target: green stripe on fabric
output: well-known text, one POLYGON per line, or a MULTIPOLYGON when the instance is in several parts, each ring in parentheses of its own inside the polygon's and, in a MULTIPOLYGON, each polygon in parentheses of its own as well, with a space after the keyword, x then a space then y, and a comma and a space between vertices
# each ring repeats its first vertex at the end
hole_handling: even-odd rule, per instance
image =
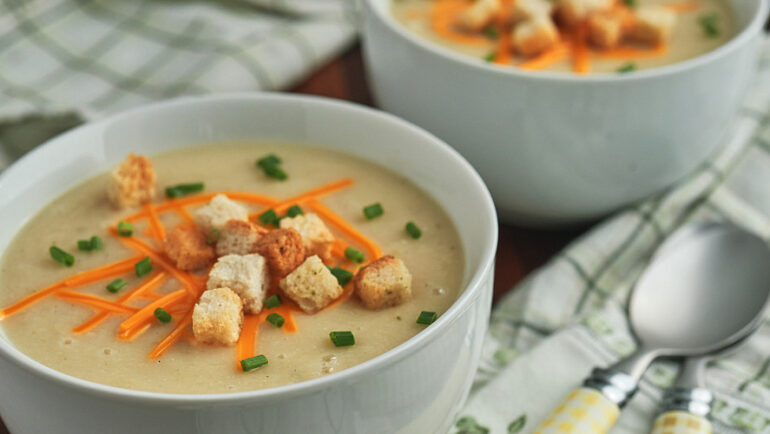
MULTIPOLYGON (((0 36, 0 52, 3 52, 24 39, 17 31, 19 26, 28 21, 33 21, 37 23, 41 26, 48 26, 68 17, 72 13, 78 10, 77 2, 63 1, 33 17, 24 16, 20 17, 21 12, 18 11, 22 5, 26 5, 28 1, 20 0, 15 2, 6 0, 0 3, 0 5, 4 6, 17 17, 17 25, 12 27, 6 32, 0 36)), ((94 0, 83 0, 79 3, 87 3, 94 0)), ((0 9, 1 14, 3 8, 0 9)))
POLYGON ((765 376, 770 368, 770 357, 767 357, 764 361, 757 373, 752 377, 748 379, 741 383, 741 384, 737 389, 742 392, 751 384, 757 381, 761 378, 765 376))
POLYGON ((12 97, 41 109, 47 108, 52 102, 46 97, 35 89, 15 83, 6 77, 0 75, 0 88, 2 88, 5 95, 12 97))

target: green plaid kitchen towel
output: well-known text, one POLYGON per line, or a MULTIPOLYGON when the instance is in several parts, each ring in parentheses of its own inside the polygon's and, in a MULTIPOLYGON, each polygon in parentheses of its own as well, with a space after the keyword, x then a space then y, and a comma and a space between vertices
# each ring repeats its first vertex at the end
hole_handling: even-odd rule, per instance
MULTIPOLYGON (((770 43, 764 42, 760 70, 729 136, 729 142, 717 156, 675 187, 613 217, 573 243, 541 269, 531 275, 499 303, 494 311, 481 365, 469 400, 459 416, 455 431, 461 433, 529 433, 589 374, 593 366, 607 366, 635 349, 626 324, 625 307, 630 290, 655 250, 667 236, 684 224, 695 221, 730 221, 757 233, 770 241, 770 43)), ((706 375, 707 386, 717 393, 713 412, 716 433, 770 433, 770 322, 766 322, 754 337, 736 353, 718 361, 708 368, 706 375)), ((623 412, 613 433, 649 433, 663 389, 675 380, 678 368, 676 362, 654 363, 647 372, 636 395, 623 412)))
POLYGON ((273 90, 289 87, 352 42, 355 35, 354 0, 143 0, 120 1, 99 0, 0 0, 0 169, 40 142, 81 122, 150 102, 182 95, 224 91, 273 90))

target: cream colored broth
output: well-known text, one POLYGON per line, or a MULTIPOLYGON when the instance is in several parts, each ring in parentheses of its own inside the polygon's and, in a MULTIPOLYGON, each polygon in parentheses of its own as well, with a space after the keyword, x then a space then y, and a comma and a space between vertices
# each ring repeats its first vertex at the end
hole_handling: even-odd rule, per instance
MULTIPOLYGON (((414 323, 421 310, 444 312, 458 296, 463 276, 463 258, 459 237, 447 214, 425 193, 410 182, 377 165, 347 155, 291 144, 224 144, 180 150, 152 157, 158 177, 158 187, 181 183, 205 181, 207 191, 246 191, 267 194, 281 200, 346 176, 355 179, 354 185, 320 200, 378 244, 388 253, 403 259, 413 275, 413 300, 403 305, 379 311, 365 310, 354 296, 337 306, 311 316, 298 313, 294 315, 299 331, 291 334, 267 324, 260 325, 256 353, 267 355, 269 365, 246 374, 237 369, 234 347, 201 346, 184 338, 157 360, 150 360, 146 355, 174 326, 158 324, 131 343, 115 339, 116 327, 126 316, 113 316, 93 331, 78 336, 70 330, 94 314, 94 310, 51 297, 0 323, 7 337, 22 352, 53 369, 91 381, 130 389, 174 393, 220 393, 268 388, 308 380, 357 365, 401 344, 426 327, 414 323), (255 159, 272 151, 281 157, 289 178, 285 183, 268 179, 254 167, 255 159), (327 333, 337 330, 352 330, 356 336, 356 346, 335 348, 327 333), (362 206, 380 201, 385 209, 384 216, 368 222, 362 215, 362 206), (405 223, 413 219, 424 231, 420 240, 409 239, 404 230, 405 223)), ((135 255, 107 234, 106 229, 133 210, 117 212, 106 202, 104 188, 106 175, 99 175, 66 193, 45 208, 22 229, 6 251, 0 269, 0 307, 4 307, 37 290, 78 272, 135 255), (47 256, 52 243, 76 255, 76 265, 67 269, 47 256), (76 252, 76 240, 89 238, 96 233, 105 240, 103 252, 76 252)), ((110 299, 118 298, 104 290, 110 279, 81 290, 110 299)), ((169 280, 160 292, 176 290, 180 284, 169 280)), ((124 293, 142 280, 130 275, 124 293)), ((162 217, 167 228, 177 222, 172 214, 162 217)), ((145 227, 138 223, 134 233, 143 233, 145 227)))
MULTIPOLYGON (((675 63, 689 59, 711 51, 724 44, 735 35, 735 20, 733 10, 725 0, 697 0, 701 5, 699 11, 677 14, 677 22, 667 46, 665 56, 634 59, 603 59, 592 55, 591 62, 591 72, 614 72, 631 62, 635 64, 636 69, 647 69, 675 63), (718 22, 721 32, 718 37, 706 36, 699 22, 699 17, 715 12, 719 18, 718 22)), ((496 49, 498 42, 491 40, 483 44, 463 44, 445 39, 433 31, 430 20, 430 9, 435 0, 393 0, 392 13, 396 19, 411 31, 432 42, 483 61, 488 54, 496 49)), ((572 71, 572 62, 567 58, 548 67, 547 70, 567 72, 572 71)), ((671 0, 636 0, 639 5, 663 5, 676 2, 671 0)), ((514 64, 522 61, 522 59, 515 59, 514 64)))

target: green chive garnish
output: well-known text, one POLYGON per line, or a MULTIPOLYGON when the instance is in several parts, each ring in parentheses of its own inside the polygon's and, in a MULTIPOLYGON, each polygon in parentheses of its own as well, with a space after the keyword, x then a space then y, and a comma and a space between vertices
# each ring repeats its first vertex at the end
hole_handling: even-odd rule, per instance
POLYGON ((708 37, 715 38, 721 36, 721 30, 719 26, 719 16, 715 13, 711 13, 702 15, 697 19, 704 33, 708 37))
POLYGON ((220 230, 216 228, 212 228, 207 237, 206 241, 207 245, 211 245, 217 243, 221 235, 221 231, 220 230))
POLYGON ((98 251, 103 249, 103 243, 102 239, 98 236, 92 236, 90 240, 91 247, 91 251, 92 250, 98 251))
POLYGON ((172 320, 172 316, 165 310, 164 309, 159 307, 155 309, 153 313, 156 318, 161 322, 164 323, 168 323, 172 320))
POLYGON ((299 215, 304 215, 304 213, 300 206, 296 205, 292 205, 287 211, 286 215, 291 218, 295 217, 299 215))
POLYGON ((636 66, 635 63, 631 62, 626 64, 625 64, 618 68, 617 71, 619 73, 628 73, 636 70, 636 66))
POLYGON ((353 334, 349 331, 333 331, 329 333, 330 338, 334 345, 338 347, 347 346, 351 346, 355 344, 355 339, 353 334))
POLYGON ((365 217, 369 220, 373 219, 380 216, 384 213, 384 209, 380 203, 376 203, 371 205, 370 205, 363 208, 363 212, 365 217))
POLYGON ((109 292, 114 293, 116 293, 121 289, 126 286, 127 282, 122 279, 117 279, 108 284, 106 288, 109 292))
POLYGON ((434 312, 422 311, 418 317, 416 323, 421 324, 427 325, 431 324, 436 320, 437 316, 436 312, 434 312))
POLYGON ((243 372, 248 372, 256 369, 268 364, 268 361, 265 355, 259 355, 257 356, 246 359, 240 361, 243 372))
POLYGON ((75 261, 74 257, 70 254, 59 248, 55 246, 51 246, 49 249, 50 256, 55 260, 60 263, 68 267, 72 266, 75 261))
POLYGON ((133 226, 130 222, 122 221, 118 223, 117 227, 117 231, 120 236, 129 237, 133 235, 133 226))
POLYGON ((272 313, 267 316, 266 320, 273 325, 278 328, 282 327, 284 323, 285 319, 280 314, 274 313, 272 313))
POLYGON ((635 8, 637 5, 637 0, 624 0, 622 1, 626 4, 625 5, 631 8, 635 8))
POLYGON ((496 58, 497 55, 496 52, 490 52, 483 57, 483 60, 487 62, 493 62, 496 58))
POLYGON ((280 158, 273 154, 270 154, 257 160, 257 166, 261 167, 265 165, 279 165, 283 162, 280 158))
POLYGON ((330 271, 337 279, 339 285, 343 287, 348 284, 353 277, 354 277, 353 273, 349 272, 349 271, 339 267, 330 268, 332 267, 327 267, 330 271))
POLYGON ((262 169, 266 176, 279 180, 284 180, 288 178, 288 176, 280 167, 282 160, 276 156, 272 154, 264 157, 257 160, 256 165, 262 169))
POLYGON ((406 224, 405 229, 409 236, 414 239, 418 239, 421 237, 422 233, 420 229, 415 223, 410 221, 406 224))
POLYGON ((278 294, 274 294, 266 299, 264 304, 266 309, 270 309, 278 306, 282 304, 282 300, 278 294))
POLYGON ((484 28, 482 32, 484 36, 488 38, 489 39, 495 40, 499 38, 500 34, 498 29, 497 28, 492 26, 489 26, 484 28))
POLYGON ((204 187, 204 183, 201 182, 197 183, 180 184, 176 185, 167 187, 165 191, 167 198, 177 198, 185 196, 190 194, 199 192, 203 191, 204 187))
POLYGON ((269 209, 269 210, 258 216, 260 222, 266 225, 272 225, 279 228, 279 219, 274 209, 269 209))
POLYGON ((347 247, 344 253, 346 257, 347 258, 352 261, 358 263, 362 263, 364 260, 364 254, 361 252, 351 247, 347 247))
POLYGON ((97 236, 93 236, 88 240, 79 240, 77 243, 78 250, 82 251, 86 251, 101 250, 103 245, 101 238, 97 236))
POLYGON ((142 260, 135 264, 135 272, 138 277, 142 277, 152 271, 153 267, 152 263, 149 257, 142 258, 142 260))

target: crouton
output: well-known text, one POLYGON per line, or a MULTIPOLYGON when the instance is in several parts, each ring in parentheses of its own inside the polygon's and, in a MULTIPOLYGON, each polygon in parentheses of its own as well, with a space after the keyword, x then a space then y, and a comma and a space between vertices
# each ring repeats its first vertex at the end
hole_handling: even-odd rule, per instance
POLYGON ((306 252, 306 256, 318 255, 322 260, 326 260, 330 259, 332 244, 335 238, 331 232, 317 215, 313 213, 309 213, 291 218, 285 218, 281 220, 280 227, 284 229, 294 229, 301 235, 306 252))
POLYGON ((244 309, 247 313, 256 314, 262 310, 264 298, 269 285, 269 278, 264 257, 257 254, 247 255, 227 255, 219 258, 209 274, 207 284, 208 290, 224 287, 231 288, 242 300, 244 309))
POLYGON ((236 220, 229 220, 220 231, 219 237, 216 246, 216 252, 217 256, 224 256, 229 254, 244 255, 255 252, 256 244, 260 237, 269 231, 248 221, 236 220))
POLYGON ((233 220, 248 221, 248 212, 244 207, 233 201, 223 194, 219 194, 213 198, 209 203, 197 209, 194 214, 194 220, 196 225, 204 234, 208 234, 214 228, 221 230, 229 220, 233 220))
POLYGON ((613 5, 613 0, 558 0, 556 8, 556 15, 560 23, 563 23, 566 27, 571 27, 582 21, 594 12, 611 9, 613 5))
POLYGON ((304 312, 312 314, 325 307, 341 295, 343 291, 335 277, 318 256, 314 255, 309 257, 298 267, 279 282, 280 287, 287 296, 295 302, 304 312))
POLYGON ((155 196, 155 191, 156 175, 152 163, 147 157, 133 154, 129 154, 123 162, 114 168, 110 175, 107 193, 109 200, 118 208, 124 208, 128 206, 137 206, 152 201, 155 196))
POLYGON ((239 338, 243 323, 243 315, 242 302, 238 295, 229 288, 222 287, 205 291, 201 296, 193 311, 192 322, 193 333, 196 340, 201 343, 231 345, 235 344, 239 338))
POLYGON ((530 20, 550 17, 553 7, 553 3, 547 0, 517 0, 513 2, 513 6, 511 10, 511 19, 514 24, 517 23, 530 20))
POLYGON ((271 274, 277 277, 285 277, 305 260, 305 250, 301 236, 295 229, 278 229, 267 233, 260 238, 256 245, 255 251, 265 258, 269 267, 271 274))
POLYGON ((355 290, 365 307, 372 309, 379 309, 399 305, 411 299, 411 288, 412 276, 403 261, 390 255, 386 255, 371 263, 357 274, 354 280, 355 290))
POLYGON ((181 225, 177 226, 169 233, 164 241, 164 249, 167 255, 175 264, 180 269, 186 271, 194 271, 205 267, 213 263, 216 258, 213 247, 207 244, 206 236, 193 227, 181 225))
POLYGON ((635 42, 652 45, 657 45, 666 41, 669 37, 676 22, 676 13, 662 6, 656 5, 639 7, 635 12, 633 23, 627 33, 628 39, 635 42))
POLYGON ((472 6, 464 11, 459 15, 457 24, 464 29, 472 31, 480 31, 492 21, 495 16, 502 8, 501 0, 476 0, 472 6))
POLYGON ((618 45, 623 35, 623 15, 612 11, 602 11, 591 14, 588 19, 587 24, 588 39, 591 44, 602 49, 608 49, 613 48, 618 45))
POLYGON ((554 46, 558 42, 559 38, 558 31, 550 18, 541 18, 523 22, 516 26, 512 35, 512 44, 515 51, 520 54, 526 57, 530 57, 538 55, 554 46))

